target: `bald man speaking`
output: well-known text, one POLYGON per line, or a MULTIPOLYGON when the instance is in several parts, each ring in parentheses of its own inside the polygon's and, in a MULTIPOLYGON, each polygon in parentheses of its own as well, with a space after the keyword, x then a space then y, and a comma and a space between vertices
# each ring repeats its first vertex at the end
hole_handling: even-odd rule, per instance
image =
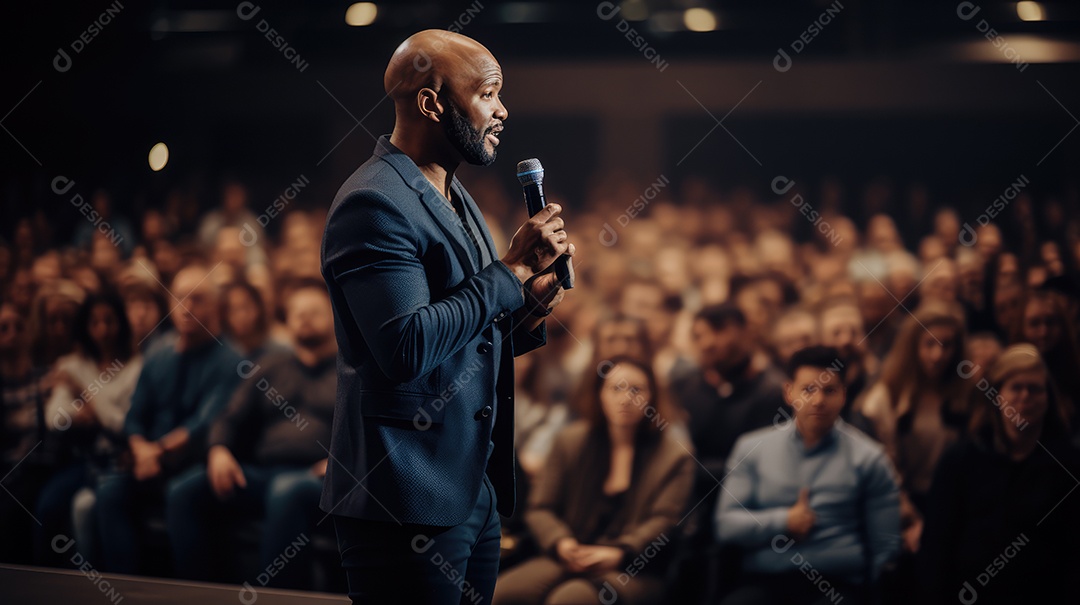
POLYGON ((551 265, 561 254, 573 255, 558 204, 550 204, 518 228, 506 253, 499 258, 479 207, 454 175, 459 164, 491 165, 508 112, 500 100, 503 77, 500 65, 486 48, 470 38, 446 31, 430 30, 412 35, 396 49, 385 72, 384 85, 396 108, 393 134, 379 138, 372 156, 345 181, 330 208, 322 248, 322 272, 332 298, 339 351, 337 398, 321 508, 333 517, 353 603, 490 603, 498 570, 501 515, 514 511, 513 357, 546 344, 544 318, 565 296, 551 265))

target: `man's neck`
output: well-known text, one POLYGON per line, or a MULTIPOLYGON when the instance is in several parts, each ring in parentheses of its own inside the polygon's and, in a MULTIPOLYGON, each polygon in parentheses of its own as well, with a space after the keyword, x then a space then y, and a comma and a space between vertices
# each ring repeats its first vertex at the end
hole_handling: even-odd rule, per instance
POLYGON ((823 432, 815 432, 805 429, 796 417, 795 423, 795 427, 803 441, 804 447, 808 450, 813 448, 820 444, 832 428, 831 426, 823 432))
POLYGON ((451 187, 456 169, 459 165, 460 161, 439 152, 442 145, 432 143, 419 136, 409 136, 403 129, 395 128, 390 137, 390 142, 407 155, 436 190, 449 201, 451 193, 451 187))

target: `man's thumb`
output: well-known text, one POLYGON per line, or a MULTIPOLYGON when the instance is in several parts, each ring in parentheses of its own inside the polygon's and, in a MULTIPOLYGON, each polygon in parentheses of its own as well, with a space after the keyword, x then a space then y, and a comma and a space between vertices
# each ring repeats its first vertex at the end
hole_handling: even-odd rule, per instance
POLYGON ((797 504, 809 506, 809 487, 802 487, 799 493, 797 504))

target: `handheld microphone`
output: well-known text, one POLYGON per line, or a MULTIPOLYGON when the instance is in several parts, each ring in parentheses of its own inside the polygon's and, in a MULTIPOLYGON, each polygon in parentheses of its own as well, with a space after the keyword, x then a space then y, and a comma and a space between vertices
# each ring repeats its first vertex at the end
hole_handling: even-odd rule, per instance
MULTIPOLYGON (((539 160, 533 158, 519 162, 517 166, 517 178, 522 185, 528 213, 530 217, 534 215, 546 206, 546 202, 542 186, 544 175, 544 170, 539 160)), ((569 255, 564 254, 554 261, 554 269, 561 286, 565 289, 572 289, 574 285, 568 268, 569 255)))

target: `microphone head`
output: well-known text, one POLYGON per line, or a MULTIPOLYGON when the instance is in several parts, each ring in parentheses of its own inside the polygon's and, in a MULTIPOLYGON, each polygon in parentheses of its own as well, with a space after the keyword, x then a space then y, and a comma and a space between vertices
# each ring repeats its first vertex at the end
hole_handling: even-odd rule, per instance
POLYGON ((535 158, 520 161, 517 165, 517 177, 522 186, 534 183, 542 183, 544 175, 544 170, 539 160, 535 158))

